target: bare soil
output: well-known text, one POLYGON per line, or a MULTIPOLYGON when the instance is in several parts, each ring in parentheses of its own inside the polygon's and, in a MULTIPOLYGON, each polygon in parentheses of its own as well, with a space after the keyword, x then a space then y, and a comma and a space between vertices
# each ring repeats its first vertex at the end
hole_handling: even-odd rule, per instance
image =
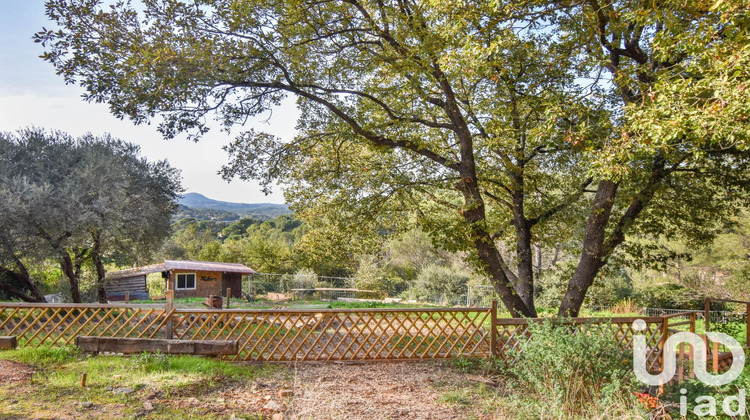
POLYGON ((0 383, 8 384, 11 383, 19 383, 28 382, 31 378, 34 372, 34 370, 32 366, 22 363, 4 360, 0 360, 0 383))
POLYGON ((439 402, 440 390, 465 385, 467 381, 463 375, 431 363, 365 363, 357 365, 325 364, 307 364, 296 366, 295 383, 295 394, 289 405, 288 417, 296 419, 317 419, 321 418, 338 419, 461 419, 466 417, 466 413, 439 402))
MULTIPOLYGON (((431 361, 351 364, 335 363, 305 363, 287 366, 261 378, 244 382, 217 377, 205 379, 177 389, 165 389, 156 384, 149 384, 119 399, 111 397, 113 390, 88 389, 94 401, 88 402, 83 389, 57 389, 51 398, 39 396, 45 382, 30 381, 35 369, 23 363, 0 360, 0 419, 34 418, 39 419, 100 419, 123 418, 168 419, 181 418, 234 419, 241 418, 282 420, 287 419, 436 419, 489 419, 502 418, 496 410, 482 412, 482 405, 476 397, 477 379, 459 372, 447 365, 431 361), (468 396, 462 404, 451 401, 446 395, 463 392, 468 396)), ((118 386, 114 378, 112 389, 118 386)))

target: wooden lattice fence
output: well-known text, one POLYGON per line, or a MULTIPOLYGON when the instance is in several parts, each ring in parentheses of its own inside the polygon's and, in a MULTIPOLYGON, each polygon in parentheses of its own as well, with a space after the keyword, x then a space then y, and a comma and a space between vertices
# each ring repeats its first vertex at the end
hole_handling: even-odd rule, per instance
POLYGON ((165 327, 168 319, 163 308, 145 307, 133 305, 69 304, 25 304, 3 303, 0 307, 0 335, 16 336, 20 347, 32 347, 65 345, 72 344, 75 336, 100 336, 142 338, 166 338, 165 327))
MULTIPOLYGON (((77 304, 40 304, 8 303, 0 306, 0 335, 16 336, 20 347, 56 346, 72 344, 76 336, 196 340, 237 340, 239 352, 229 358, 236 360, 269 361, 275 362, 318 361, 439 359, 462 357, 499 357, 512 364, 519 353, 519 337, 529 334, 528 323, 541 320, 511 319, 498 319, 496 306, 489 308, 349 309, 307 310, 206 310, 176 309, 160 306, 77 304)), ((631 317, 625 318, 599 319, 578 318, 565 321, 572 334, 607 329, 623 348, 631 348, 635 332, 632 327, 633 320, 642 319, 646 322, 645 334, 649 350, 648 359, 654 369, 658 366, 667 330, 667 324, 664 317, 631 317)))

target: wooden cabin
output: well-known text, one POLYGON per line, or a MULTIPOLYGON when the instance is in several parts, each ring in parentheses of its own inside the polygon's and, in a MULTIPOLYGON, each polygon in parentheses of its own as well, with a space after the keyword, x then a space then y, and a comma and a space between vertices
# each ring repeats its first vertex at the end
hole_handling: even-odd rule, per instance
POLYGON ((227 289, 231 289, 232 297, 240 298, 242 291, 242 277, 248 275, 255 274, 255 271, 241 264, 201 261, 179 260, 165 260, 163 264, 157 264, 109 273, 107 274, 105 287, 109 300, 124 300, 126 290, 130 295, 130 299, 136 299, 144 293, 147 299, 148 291, 146 281, 146 275, 153 273, 160 273, 165 282, 171 282, 175 298, 190 297, 207 297, 211 295, 226 296, 227 289))

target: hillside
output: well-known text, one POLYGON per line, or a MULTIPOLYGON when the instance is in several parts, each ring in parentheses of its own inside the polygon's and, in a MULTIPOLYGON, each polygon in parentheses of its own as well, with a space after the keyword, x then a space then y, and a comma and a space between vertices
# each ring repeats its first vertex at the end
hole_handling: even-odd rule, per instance
POLYGON ((198 214, 204 214, 217 216, 216 213, 220 213, 219 218, 229 220, 234 220, 238 219, 242 216, 248 216, 261 219, 271 219, 283 214, 290 214, 291 212, 287 206, 283 204, 261 203, 237 203, 214 200, 206 197, 198 193, 186 193, 179 201, 179 205, 189 208, 190 212, 183 212, 185 217, 194 217, 198 214), (237 215, 236 218, 231 217, 230 213, 237 215))

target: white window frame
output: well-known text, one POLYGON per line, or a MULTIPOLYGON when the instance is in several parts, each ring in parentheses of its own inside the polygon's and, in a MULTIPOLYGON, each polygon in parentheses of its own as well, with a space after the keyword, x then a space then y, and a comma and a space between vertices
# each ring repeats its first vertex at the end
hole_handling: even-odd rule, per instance
POLYGON ((196 273, 176 273, 175 278, 175 290, 194 290, 196 289, 197 279, 196 273), (193 278, 193 287, 188 287, 180 288, 179 285, 179 277, 182 276, 186 276, 185 283, 186 287, 187 285, 187 276, 192 276, 193 278))

